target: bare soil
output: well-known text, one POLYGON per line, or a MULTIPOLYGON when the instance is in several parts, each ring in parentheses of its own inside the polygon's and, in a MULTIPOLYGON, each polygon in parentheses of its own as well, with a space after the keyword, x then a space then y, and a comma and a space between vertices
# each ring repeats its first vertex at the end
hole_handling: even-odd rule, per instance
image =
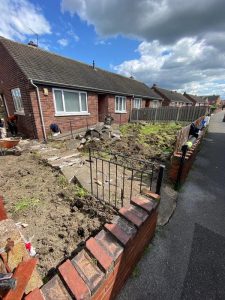
POLYGON ((68 184, 59 171, 53 169, 42 162, 36 153, 23 152, 21 156, 5 155, 7 156, 0 156, 0 189, 5 201, 5 206, 9 217, 13 219, 17 222, 27 223, 28 227, 21 229, 22 233, 27 240, 33 236, 32 243, 39 257, 39 270, 42 277, 45 277, 50 269, 54 268, 64 259, 82 246, 87 238, 100 230, 105 222, 109 222, 113 217, 116 212, 110 207, 103 204, 90 196, 73 184, 68 184))

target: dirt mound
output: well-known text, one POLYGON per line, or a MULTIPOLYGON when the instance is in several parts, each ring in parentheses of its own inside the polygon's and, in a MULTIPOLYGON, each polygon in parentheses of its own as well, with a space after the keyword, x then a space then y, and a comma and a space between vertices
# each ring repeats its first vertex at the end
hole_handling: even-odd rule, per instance
POLYGON ((48 270, 55 267, 61 261, 68 256, 91 235, 95 234, 99 230, 106 221, 110 221, 115 213, 113 209, 104 205, 95 199, 89 196, 84 190, 73 184, 69 184, 59 171, 55 170, 43 164, 39 159, 37 154, 24 153, 19 157, 9 155, 5 156, 0 156, 0 189, 5 201, 5 206, 9 217, 16 221, 28 224, 26 228, 22 229, 26 240, 33 236, 32 243, 39 257, 39 271, 44 278, 48 270))

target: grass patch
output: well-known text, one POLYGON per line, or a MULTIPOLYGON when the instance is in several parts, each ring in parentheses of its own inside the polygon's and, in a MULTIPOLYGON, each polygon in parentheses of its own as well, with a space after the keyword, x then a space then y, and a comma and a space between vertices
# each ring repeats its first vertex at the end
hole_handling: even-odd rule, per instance
POLYGON ((61 175, 59 175, 58 179, 57 177, 58 185, 62 188, 66 188, 68 185, 68 181, 65 176, 61 175))
POLYGON ((88 192, 83 188, 77 185, 75 187, 75 197, 83 198, 84 197, 88 195, 88 192))
POLYGON ((14 212, 18 213, 19 212, 24 211, 37 206, 40 204, 40 200, 36 198, 32 197, 32 198, 23 197, 25 198, 23 198, 18 201, 17 202, 14 206, 14 212))
POLYGON ((140 273, 140 268, 139 270, 138 266, 135 266, 135 267, 132 273, 132 277, 135 278, 139 277, 140 273))

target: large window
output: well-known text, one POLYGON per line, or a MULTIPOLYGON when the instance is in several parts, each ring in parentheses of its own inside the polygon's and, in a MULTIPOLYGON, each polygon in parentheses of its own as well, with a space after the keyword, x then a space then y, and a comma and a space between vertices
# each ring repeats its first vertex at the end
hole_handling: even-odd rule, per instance
POLYGON ((141 99, 139 98, 134 98, 133 101, 133 108, 137 108, 137 109, 141 108, 141 99))
POLYGON ((24 109, 21 96, 21 93, 19 88, 14 88, 16 89, 12 89, 11 91, 13 99, 15 110, 16 113, 19 113, 24 114, 24 109))
POLYGON ((115 112, 124 113, 126 112, 126 97, 120 96, 116 96, 115 99, 115 112))
POLYGON ((86 114, 88 113, 87 100, 87 93, 85 92, 68 90, 54 89, 54 96, 55 108, 56 114, 63 115, 69 114, 67 115, 75 114, 73 115, 80 114, 86 114))

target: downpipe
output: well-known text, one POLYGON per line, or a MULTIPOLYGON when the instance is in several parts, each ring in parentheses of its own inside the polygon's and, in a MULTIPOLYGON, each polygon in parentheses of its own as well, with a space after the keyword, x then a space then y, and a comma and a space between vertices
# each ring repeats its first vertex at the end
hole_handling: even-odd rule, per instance
POLYGON ((42 130, 44 141, 45 142, 47 142, 47 137, 45 127, 43 114, 41 102, 40 97, 38 86, 33 83, 33 80, 30 80, 31 85, 35 87, 37 96, 38 104, 39 109, 40 113, 41 124, 42 130))

